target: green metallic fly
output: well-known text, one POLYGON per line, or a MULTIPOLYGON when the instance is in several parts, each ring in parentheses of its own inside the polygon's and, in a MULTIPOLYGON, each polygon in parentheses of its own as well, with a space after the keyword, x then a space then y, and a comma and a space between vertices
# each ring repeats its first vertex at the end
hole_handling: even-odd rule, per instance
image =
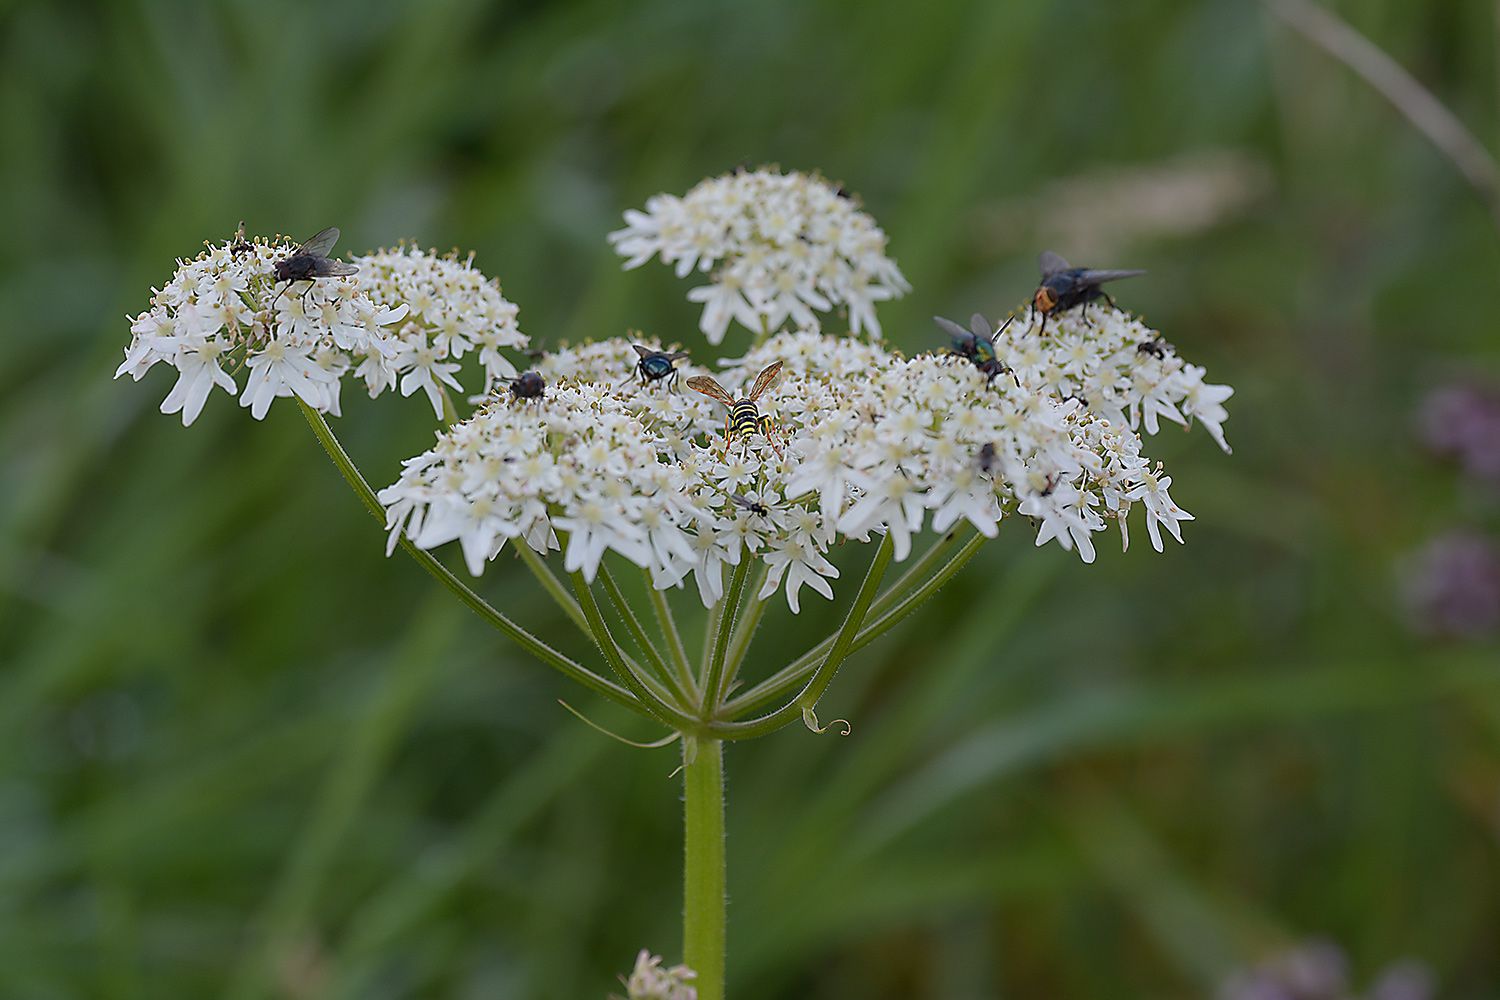
POLYGON ((688 351, 667 352, 656 351, 639 344, 632 344, 633 348, 640 358, 633 371, 640 376, 643 386, 656 381, 664 381, 670 391, 675 380, 679 377, 675 361, 689 357, 688 351))

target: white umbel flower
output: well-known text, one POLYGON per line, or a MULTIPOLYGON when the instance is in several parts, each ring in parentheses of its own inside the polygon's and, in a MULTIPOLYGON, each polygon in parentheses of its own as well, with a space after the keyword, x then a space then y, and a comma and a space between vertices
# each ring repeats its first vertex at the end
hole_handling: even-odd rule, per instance
POLYGON ((1043 328, 1040 315, 1025 307, 1010 326, 997 334, 994 349, 999 360, 1008 367, 1021 387, 1057 396, 1075 396, 1099 417, 1157 434, 1161 417, 1184 426, 1196 418, 1226 453, 1231 451, 1221 429, 1228 412, 1221 404, 1233 394, 1231 386, 1204 384, 1205 368, 1184 362, 1171 346, 1135 317, 1115 308, 1092 303, 1050 317, 1043 328))
POLYGON ((161 407, 166 414, 180 412, 185 425, 196 420, 215 385, 233 395, 260 420, 275 398, 295 395, 318 411, 338 415, 341 378, 352 371, 373 397, 398 384, 406 396, 422 388, 441 417, 443 386, 460 390, 457 359, 477 350, 489 384, 517 373, 499 348, 524 348, 527 341, 515 325, 516 308, 468 262, 407 248, 352 258, 360 270, 351 275, 278 284, 274 267, 297 251, 297 245, 279 238, 271 241, 230 241, 180 263, 170 282, 153 294, 151 307, 131 320, 132 340, 116 376, 128 374, 138 380, 157 362, 169 362, 180 375, 161 407), (244 390, 238 390, 233 371, 245 371, 244 390))
POLYGON ((360 268, 359 280, 375 304, 394 308, 405 304, 408 310, 404 321, 394 331, 402 350, 395 370, 420 374, 408 384, 403 378, 402 393, 407 396, 418 388, 426 390, 439 417, 442 413, 437 383, 462 388, 451 376, 461 367, 453 362, 476 350, 485 372, 484 392, 490 392, 497 381, 517 376, 515 365, 500 352, 500 348, 522 350, 529 340, 517 327, 517 306, 503 297, 499 285, 473 267, 473 254, 460 262, 455 253, 440 256, 411 245, 351 258, 360 268))
MULTIPOLYGON (((907 359, 872 344, 803 332, 780 334, 711 375, 731 398, 740 399, 764 369, 781 361, 780 375, 757 401, 758 411, 775 425, 725 441, 726 405, 706 395, 632 377, 639 341, 617 339, 559 350, 540 361, 538 370, 560 376, 537 401, 497 399, 441 435, 435 448, 408 463, 399 481, 380 493, 391 525, 425 548, 474 532, 463 548, 472 572, 474 552, 499 549, 504 537, 564 535, 564 568, 592 580, 609 550, 646 569, 658 589, 684 585, 691 575, 706 607, 723 598, 723 570, 745 558, 763 559, 767 570, 760 598, 782 590, 795 613, 803 584, 830 599, 838 570, 826 557, 831 544, 890 533, 896 561, 907 559, 924 525, 941 534, 963 519, 991 538, 1009 513, 1032 518, 1040 545, 1051 539, 1093 561, 1093 534, 1126 518, 1136 500, 1147 508, 1147 532, 1159 550, 1161 526, 1180 540, 1179 522, 1192 519, 1166 493, 1171 480, 1150 465, 1125 417, 1164 381, 1175 387, 1160 397, 1173 406, 1202 380, 1168 352, 1165 360, 1135 348, 1156 334, 1104 310, 1090 310, 1089 320, 1057 323, 1062 339, 995 345, 1002 358, 1017 360, 1016 375, 992 379, 963 357, 938 353, 907 359), (525 521, 503 530, 441 511, 464 511, 483 497, 489 517, 525 511, 525 521), (1019 365, 1024 351, 1033 370, 1056 363, 1064 350, 1069 356, 1066 388, 1019 365)), ((680 361, 683 378, 707 369, 680 361)))
POLYGON ((911 288, 894 262, 885 255, 887 236, 849 197, 820 177, 797 172, 786 174, 765 167, 704 180, 681 198, 663 193, 648 199, 645 212, 626 210, 627 227, 608 236, 629 270, 658 255, 683 278, 694 270, 711 273, 711 284, 689 290, 688 300, 705 304, 699 327, 712 345, 721 342, 732 320, 761 335, 776 331, 789 319, 802 328, 816 324, 815 312, 826 313, 838 306, 847 307, 850 333, 881 337, 874 304, 902 295, 911 288))
POLYGON ((662 969, 662 957, 652 955, 644 948, 639 954, 630 977, 620 977, 627 990, 627 1000, 697 1000, 697 989, 690 984, 698 974, 684 964, 662 969))

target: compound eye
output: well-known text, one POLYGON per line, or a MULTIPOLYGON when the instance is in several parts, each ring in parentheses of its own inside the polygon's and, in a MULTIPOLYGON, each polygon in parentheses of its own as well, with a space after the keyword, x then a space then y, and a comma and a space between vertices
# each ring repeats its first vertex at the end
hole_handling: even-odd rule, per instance
POLYGON ((1034 301, 1036 308, 1043 312, 1048 312, 1055 306, 1058 300, 1054 290, 1044 286, 1038 288, 1035 294, 1034 301))

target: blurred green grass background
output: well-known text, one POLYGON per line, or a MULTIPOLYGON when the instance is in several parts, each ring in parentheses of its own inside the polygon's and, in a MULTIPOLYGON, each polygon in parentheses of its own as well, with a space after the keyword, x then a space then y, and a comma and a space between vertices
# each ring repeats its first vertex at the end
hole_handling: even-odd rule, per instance
MULTIPOLYGON (((1233 966, 1310 933, 1346 946, 1359 983, 1400 955, 1429 963, 1446 998, 1500 995, 1500 671, 1495 644, 1428 644, 1406 634, 1393 596, 1395 560, 1438 529, 1495 522, 1495 511, 1416 447, 1412 413, 1424 391, 1457 373, 1497 374, 1500 250, 1483 210, 1450 166, 1375 93, 1247 0, 931 2, 192 3, 9 3, 0 14, 0 905, 0 998, 602 998, 643 945, 674 959, 680 948, 680 804, 674 751, 632 751, 585 728, 555 704, 564 696, 603 722, 651 738, 492 635, 384 541, 289 404, 259 423, 218 394, 190 430, 155 412, 172 375, 114 383, 131 313, 206 239, 343 227, 342 253, 407 239, 468 251, 520 306, 521 327, 542 345, 634 329, 699 344, 686 286, 657 264, 625 275, 604 240, 625 209, 747 162, 820 170, 863 198, 916 290, 880 312, 890 341, 911 352, 939 344, 930 315, 1005 314, 1033 288, 1040 248, 1095 266, 1148 268, 1117 295, 1216 380, 1232 383, 1229 459, 1200 432, 1148 440, 1195 520, 1164 555, 1105 544, 1091 568, 1012 522, 945 593, 842 670, 819 713, 854 720, 847 740, 794 727, 727 752, 732 997, 982 998, 1207 997, 1233 966)), ((1494 148, 1497 116, 1496 9, 1490 2, 1343 0, 1337 10, 1410 69, 1494 148)), ((377 487, 431 440, 433 417, 423 398, 364 400, 349 392, 336 432, 377 487)), ((490 602, 555 637, 566 623, 505 559, 480 586, 490 602)), ((766 664, 796 654, 834 611, 811 597, 800 622, 780 611, 751 656, 766 664)))

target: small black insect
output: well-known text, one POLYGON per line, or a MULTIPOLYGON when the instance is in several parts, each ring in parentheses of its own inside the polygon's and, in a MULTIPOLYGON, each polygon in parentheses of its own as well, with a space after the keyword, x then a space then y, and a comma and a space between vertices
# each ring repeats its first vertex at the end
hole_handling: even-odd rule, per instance
POLYGON ((1172 345, 1158 336, 1154 340, 1145 341, 1137 345, 1137 352, 1151 355, 1159 360, 1164 359, 1166 352, 1172 349, 1172 345))
POLYGON ((546 383, 542 375, 536 371, 526 371, 508 384, 513 397, 513 401, 524 400, 543 400, 546 383))
POLYGON ((768 507, 764 504, 736 493, 737 494, 730 494, 730 499, 737 505, 754 514, 764 516, 768 515, 770 511, 768 507))
POLYGON ((274 265, 277 280, 289 283, 287 287, 300 280, 313 281, 322 277, 352 275, 358 271, 358 266, 329 258, 327 254, 339 238, 340 232, 337 227, 330 227, 315 235, 303 244, 290 256, 274 265))
POLYGON ((994 347, 994 339, 1013 322, 1013 315, 999 329, 992 332, 989 323, 982 314, 976 313, 971 317, 970 330, 966 330, 955 322, 939 316, 933 317, 939 326, 952 336, 952 353, 968 358, 985 376, 988 383, 997 375, 1009 372, 1008 367, 998 360, 994 347))
POLYGON ((244 253, 252 252, 254 248, 253 244, 245 240, 245 225, 243 219, 239 224, 234 240, 229 248, 232 256, 237 257, 244 253))
POLYGON ((640 357, 634 369, 640 376, 643 385, 649 385, 652 381, 664 380, 670 390, 680 377, 675 364, 676 360, 688 357, 688 351, 669 352, 655 351, 638 344, 632 346, 640 357))
POLYGON ((976 458, 976 463, 982 472, 989 473, 997 466, 997 455, 994 443, 986 443, 981 448, 976 458))
POLYGON ((1043 332, 1047 316, 1054 312, 1062 312, 1076 305, 1084 304, 1102 296, 1114 307, 1114 300, 1100 287, 1106 282, 1144 274, 1144 270, 1097 270, 1082 268, 1070 268, 1066 260, 1054 252, 1044 251, 1038 256, 1042 280, 1033 297, 1033 306, 1042 316, 1043 332))

